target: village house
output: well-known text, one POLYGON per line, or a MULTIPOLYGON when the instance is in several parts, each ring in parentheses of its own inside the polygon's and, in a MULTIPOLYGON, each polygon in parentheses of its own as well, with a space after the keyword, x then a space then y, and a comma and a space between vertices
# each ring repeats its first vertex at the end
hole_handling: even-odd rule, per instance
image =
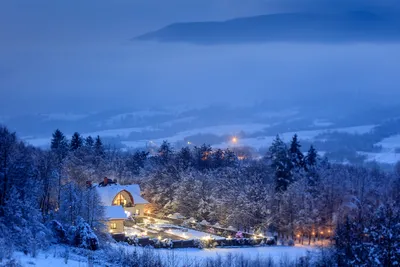
POLYGON ((129 217, 144 217, 146 204, 149 203, 141 197, 139 184, 121 185, 114 181, 106 177, 103 181, 96 186, 97 191, 100 197, 102 205, 105 207, 105 215, 110 233, 119 234, 124 232, 124 221, 129 217))

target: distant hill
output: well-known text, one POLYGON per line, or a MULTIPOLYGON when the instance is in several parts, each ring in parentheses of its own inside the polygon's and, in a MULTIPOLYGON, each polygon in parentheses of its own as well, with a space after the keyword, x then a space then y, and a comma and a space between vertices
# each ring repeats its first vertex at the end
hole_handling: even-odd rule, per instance
POLYGON ((243 43, 250 42, 284 42, 288 41, 309 42, 329 42, 388 41, 400 41, 400 19, 396 16, 380 15, 367 12, 349 12, 342 14, 318 14, 296 13, 264 15, 252 17, 239 18, 220 22, 198 22, 178 23, 172 24, 156 31, 147 33, 134 38, 134 40, 143 41, 174 42, 183 42, 203 44, 243 43))

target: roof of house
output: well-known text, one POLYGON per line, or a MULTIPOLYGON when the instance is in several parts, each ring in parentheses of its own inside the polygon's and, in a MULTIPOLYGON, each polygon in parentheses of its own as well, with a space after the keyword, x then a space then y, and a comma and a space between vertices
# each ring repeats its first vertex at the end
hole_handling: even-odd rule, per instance
POLYGON ((127 215, 126 215, 124 210, 122 206, 105 206, 105 216, 107 220, 118 219, 127 219, 127 215))
POLYGON ((148 204, 149 202, 144 199, 140 196, 140 188, 138 184, 126 185, 114 184, 110 184, 112 185, 102 186, 96 186, 97 191, 101 199, 102 204, 105 206, 111 206, 114 199, 117 195, 119 193, 124 190, 131 194, 134 204, 148 204))

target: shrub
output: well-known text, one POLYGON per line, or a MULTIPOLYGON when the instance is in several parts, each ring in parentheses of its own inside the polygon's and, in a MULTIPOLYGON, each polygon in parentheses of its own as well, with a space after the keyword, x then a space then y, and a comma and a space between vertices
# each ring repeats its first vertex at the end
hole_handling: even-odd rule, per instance
POLYGON ((67 233, 61 223, 55 220, 54 220, 50 222, 50 228, 52 232, 53 236, 55 240, 55 243, 67 243, 68 239, 67 238, 67 233))
POLYGON ((78 247, 93 250, 97 250, 99 247, 99 242, 97 237, 93 231, 87 223, 80 217, 78 217, 76 224, 77 224, 75 233, 73 241, 73 244, 78 247))

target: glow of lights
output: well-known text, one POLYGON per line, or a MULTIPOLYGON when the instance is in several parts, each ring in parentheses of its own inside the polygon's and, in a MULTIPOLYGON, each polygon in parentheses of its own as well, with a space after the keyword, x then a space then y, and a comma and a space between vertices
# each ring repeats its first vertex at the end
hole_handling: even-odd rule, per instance
POLYGON ((161 240, 163 238, 160 236, 158 236, 158 240, 161 240))
POLYGON ((113 230, 111 229, 108 231, 111 233, 113 233, 113 230))
POLYGON ((324 233, 325 232, 321 231, 320 234, 323 235, 324 233))
POLYGON ((189 140, 187 143, 188 145, 192 144, 189 140))
POLYGON ((297 234, 297 237, 300 238, 300 234, 297 234))
POLYGON ((261 234, 257 235, 261 238, 263 238, 265 237, 261 234))
POLYGON ((231 238, 231 236, 228 236, 227 239, 230 240, 231 238))
POLYGON ((238 142, 238 138, 237 137, 233 137, 232 140, 233 143, 237 143, 238 142))
POLYGON ((328 230, 328 233, 331 233, 331 230, 328 230))
POLYGON ((315 235, 315 232, 312 232, 312 235, 315 235))

